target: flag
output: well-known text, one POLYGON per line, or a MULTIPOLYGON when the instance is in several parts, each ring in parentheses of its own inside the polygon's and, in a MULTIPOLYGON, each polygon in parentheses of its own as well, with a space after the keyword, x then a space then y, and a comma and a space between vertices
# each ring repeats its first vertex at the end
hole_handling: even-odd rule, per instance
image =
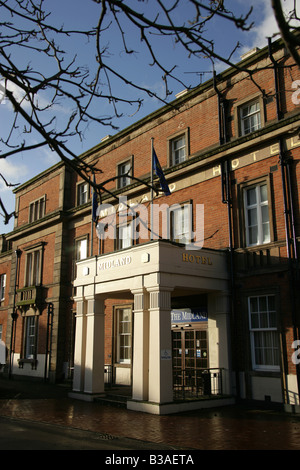
MULTIPOLYGON (((92 203, 92 220, 93 222, 97 222, 97 210, 98 206, 97 199, 97 193, 94 187, 93 186, 92 203)), ((93 175, 93 180, 94 184, 96 183, 95 179, 95 175, 93 175)))
POLYGON ((161 188, 166 196, 171 194, 170 190, 167 183, 163 172, 158 159, 155 151, 153 147, 153 169, 158 177, 159 179, 161 188))

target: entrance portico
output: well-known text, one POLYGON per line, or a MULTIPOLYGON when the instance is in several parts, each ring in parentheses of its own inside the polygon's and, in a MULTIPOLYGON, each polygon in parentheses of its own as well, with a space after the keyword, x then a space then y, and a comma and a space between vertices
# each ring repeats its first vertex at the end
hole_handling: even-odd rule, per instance
POLYGON ((171 321, 172 299, 205 293, 208 297, 208 333, 210 345, 210 367, 221 367, 225 370, 226 393, 231 394, 230 385, 228 283, 226 254, 218 251, 202 249, 198 251, 189 250, 166 241, 156 240, 145 244, 137 245, 125 250, 82 260, 77 263, 76 292, 75 300, 77 304, 73 396, 91 400, 104 393, 104 342, 105 316, 104 307, 105 299, 130 296, 133 300, 133 316, 132 399, 128 401, 127 408, 156 413, 162 413, 173 404, 172 336, 171 331, 171 321))

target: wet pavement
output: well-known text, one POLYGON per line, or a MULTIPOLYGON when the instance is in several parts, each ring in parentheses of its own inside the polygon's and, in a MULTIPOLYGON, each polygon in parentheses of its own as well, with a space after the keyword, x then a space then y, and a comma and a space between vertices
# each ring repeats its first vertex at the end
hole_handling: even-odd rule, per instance
POLYGON ((300 450, 300 416, 270 409, 266 410, 238 405, 208 410, 202 410, 165 416, 152 415, 128 410, 123 408, 105 405, 95 402, 84 402, 67 397, 70 389, 63 385, 52 385, 39 382, 27 382, 23 380, 11 380, 0 378, 0 416, 4 421, 8 419, 39 424, 43 423, 63 427, 68 433, 70 429, 83 432, 95 433, 111 441, 112 449, 115 443, 118 449, 118 439, 128 439, 135 440, 137 449, 146 448, 145 443, 149 443, 149 448, 155 448, 159 449, 168 448, 192 450, 300 450))

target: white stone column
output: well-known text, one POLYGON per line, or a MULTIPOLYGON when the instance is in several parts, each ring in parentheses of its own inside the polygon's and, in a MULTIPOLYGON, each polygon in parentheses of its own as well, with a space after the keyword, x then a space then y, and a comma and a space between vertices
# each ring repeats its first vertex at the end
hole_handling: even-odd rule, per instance
POLYGON ((85 306, 85 302, 81 299, 76 300, 76 312, 75 319, 76 317, 75 334, 75 339, 74 362, 73 392, 79 392, 83 391, 84 377, 85 354, 86 346, 86 327, 85 306))
POLYGON ((86 347, 85 362, 84 385, 84 392, 90 394, 99 394, 104 393, 104 301, 102 298, 95 296, 96 297, 87 298, 87 312, 86 317, 87 321, 86 330, 86 347))
POLYGON ((133 336, 134 340, 133 351, 132 386, 132 396, 133 400, 148 401, 148 384, 149 362, 149 295, 147 291, 143 289, 138 289, 136 290, 132 290, 134 297, 134 332, 133 336))
MULTIPOLYGON (((226 291, 221 291, 211 296, 209 304, 212 308, 212 299, 213 301, 215 318, 216 320, 216 326, 218 334, 218 364, 212 364, 209 366, 215 366, 223 369, 223 393, 231 394, 232 390, 232 383, 231 370, 232 372, 231 355, 230 320, 230 294, 226 291)), ((212 347, 210 347, 211 352, 212 347)))
POLYGON ((174 401, 173 400, 172 355, 171 326, 171 290, 160 286, 148 289, 150 294, 149 337, 149 393, 148 398, 149 402, 162 403, 166 403, 174 401))

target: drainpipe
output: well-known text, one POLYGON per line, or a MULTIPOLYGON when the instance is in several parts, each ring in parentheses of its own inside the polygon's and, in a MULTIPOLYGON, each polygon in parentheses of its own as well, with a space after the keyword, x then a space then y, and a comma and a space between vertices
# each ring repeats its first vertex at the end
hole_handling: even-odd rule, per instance
POLYGON ((18 316, 16 310, 16 292, 18 283, 19 271, 19 262, 21 254, 21 250, 17 249, 15 252, 16 256, 16 264, 15 279, 14 290, 13 307, 13 311, 11 315, 12 323, 11 328, 10 349, 9 370, 9 379, 11 379, 12 373, 12 366, 13 368, 12 360, 13 356, 14 340, 14 334, 17 318, 18 316))
POLYGON ((45 360, 44 379, 45 383, 49 377, 51 361, 52 341, 53 316, 53 303, 48 303, 47 322, 46 343, 45 360), (48 361, 49 363, 49 368, 48 365, 48 361), (47 375, 47 371, 48 373, 48 378, 47 375))

